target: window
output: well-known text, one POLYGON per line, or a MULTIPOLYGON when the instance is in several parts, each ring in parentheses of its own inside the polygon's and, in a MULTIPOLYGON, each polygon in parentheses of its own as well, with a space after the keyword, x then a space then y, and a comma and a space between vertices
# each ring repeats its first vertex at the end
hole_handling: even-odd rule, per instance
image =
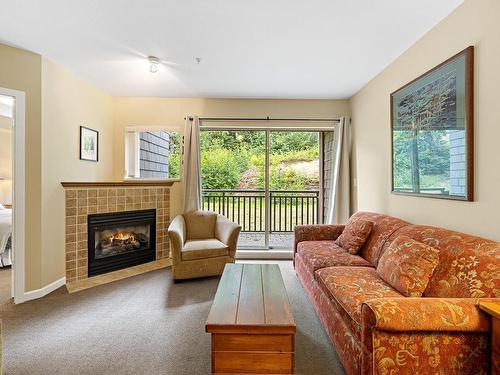
POLYGON ((216 130, 203 128, 200 137, 200 147, 203 209, 215 211, 240 224, 242 229, 238 244, 240 249, 291 249, 293 245, 293 226, 301 224, 317 224, 321 219, 321 194, 320 190, 322 175, 320 167, 321 135, 317 130, 271 129, 244 129, 230 128, 216 130))
POLYGON ((180 137, 179 132, 166 130, 148 129, 137 130, 129 129, 126 131, 125 144, 125 164, 126 178, 157 179, 180 179, 180 137))

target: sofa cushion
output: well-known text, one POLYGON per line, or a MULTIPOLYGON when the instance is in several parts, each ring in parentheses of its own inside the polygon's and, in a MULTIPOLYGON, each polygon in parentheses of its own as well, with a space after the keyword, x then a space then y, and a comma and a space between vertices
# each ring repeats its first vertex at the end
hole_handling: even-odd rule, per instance
POLYGON ((349 220, 340 236, 335 241, 337 245, 344 249, 351 254, 355 254, 359 251, 362 246, 366 241, 371 231, 374 224, 372 221, 366 220, 360 218, 354 217, 349 220))
POLYGON ((410 223, 397 218, 381 214, 369 212, 358 212, 351 217, 354 218, 359 218, 372 221, 374 225, 367 240, 357 254, 370 262, 375 267, 376 267, 384 245, 390 236, 397 230, 405 226, 410 225, 410 223))
POLYGON ((213 237, 212 239, 194 240, 187 240, 181 252, 181 260, 192 260, 209 258, 228 255, 229 253, 229 247, 213 237))
POLYGON ((183 214, 185 220, 186 228, 186 237, 188 240, 201 239, 207 239, 215 237, 215 225, 217 218, 217 213, 209 211, 194 211, 187 213, 183 214))
POLYGON ((402 297, 404 296, 387 284, 379 277, 374 268, 368 267, 329 267, 317 270, 315 274, 317 282, 326 294, 333 300, 338 303, 354 322, 361 325, 361 307, 364 302, 377 298, 390 297, 402 297))
POLYGON ((439 253, 439 262, 423 294, 426 297, 448 297, 467 298, 500 297, 500 243, 498 242, 474 236, 441 228, 419 225, 411 225, 399 229, 393 236, 404 235, 438 249, 439 253))
POLYGON ((386 282, 399 292, 408 297, 421 297, 428 284, 431 277, 439 261, 439 253, 437 249, 412 239, 406 236, 400 235, 390 244, 388 249, 381 256, 376 270, 378 275, 386 282))
POLYGON ((369 262, 357 255, 353 255, 341 248, 332 240, 325 240, 321 241, 304 241, 299 243, 297 247, 297 252, 301 258, 304 265, 313 275, 316 270, 321 268, 333 266, 347 266, 351 265, 356 266, 371 266, 369 262))

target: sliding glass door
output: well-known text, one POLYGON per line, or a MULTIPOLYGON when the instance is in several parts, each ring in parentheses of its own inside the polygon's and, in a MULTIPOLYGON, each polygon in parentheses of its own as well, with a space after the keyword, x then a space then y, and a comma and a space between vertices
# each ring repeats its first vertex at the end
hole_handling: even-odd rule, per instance
POLYGON ((320 165, 320 133, 313 131, 235 129, 210 129, 201 131, 201 157, 203 204, 204 209, 218 212, 243 226, 239 244, 239 249, 291 249, 293 240, 293 227, 298 224, 313 224, 321 221, 321 209, 320 190, 322 175, 320 165))

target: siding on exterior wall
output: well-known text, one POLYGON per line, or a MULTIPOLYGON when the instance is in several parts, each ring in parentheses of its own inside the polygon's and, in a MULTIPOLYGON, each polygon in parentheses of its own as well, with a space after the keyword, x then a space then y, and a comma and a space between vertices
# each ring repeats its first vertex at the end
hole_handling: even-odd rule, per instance
POLYGON ((323 135, 323 222, 326 222, 327 211, 330 200, 329 196, 329 192, 332 186, 333 180, 333 174, 332 172, 334 160, 334 153, 333 149, 334 143, 334 132, 324 132, 323 135))
POLYGON ((168 159, 170 139, 168 132, 160 131, 155 132, 140 132, 140 174, 141 178, 169 178, 168 167, 168 159))

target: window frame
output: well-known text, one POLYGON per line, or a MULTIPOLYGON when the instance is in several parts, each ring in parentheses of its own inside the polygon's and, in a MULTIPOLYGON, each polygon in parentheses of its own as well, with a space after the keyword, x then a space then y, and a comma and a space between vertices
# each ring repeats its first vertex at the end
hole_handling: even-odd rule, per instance
MULTIPOLYGON (((184 135, 179 127, 170 126, 164 125, 166 126, 133 126, 125 127, 124 132, 124 137, 123 141, 124 149, 123 159, 124 171, 123 181, 160 181, 181 182, 182 178, 182 144, 184 135), (128 176, 130 164, 129 156, 130 148, 128 144, 131 140, 129 138, 129 133, 152 132, 162 132, 174 132, 178 134, 180 139, 179 146, 179 177, 173 178, 160 178, 142 177, 128 176)), ((138 166, 134 165, 136 172, 138 166)))

